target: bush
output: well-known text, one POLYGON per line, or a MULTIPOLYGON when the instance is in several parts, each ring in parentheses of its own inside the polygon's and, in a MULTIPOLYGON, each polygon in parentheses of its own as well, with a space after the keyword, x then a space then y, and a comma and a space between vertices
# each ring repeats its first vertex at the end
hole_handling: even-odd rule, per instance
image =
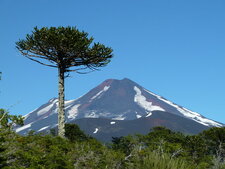
POLYGON ((75 124, 71 124, 67 123, 66 125, 65 123, 65 137, 69 139, 69 140, 73 142, 76 141, 86 141, 90 139, 92 137, 87 136, 84 132, 80 130, 79 126, 75 124))

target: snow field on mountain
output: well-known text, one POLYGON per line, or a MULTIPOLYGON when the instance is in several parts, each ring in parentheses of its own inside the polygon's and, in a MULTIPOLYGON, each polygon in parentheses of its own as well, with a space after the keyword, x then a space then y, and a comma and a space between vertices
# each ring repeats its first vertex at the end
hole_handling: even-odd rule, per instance
POLYGON ((72 107, 72 108, 67 111, 68 118, 71 119, 75 119, 78 114, 78 109, 80 105, 81 104, 78 104, 72 107))
POLYGON ((37 115, 40 116, 51 110, 51 109, 53 105, 54 104, 51 104, 46 107, 37 112, 37 115))
MULTIPOLYGON (((136 118, 141 118, 142 116, 137 113, 139 112, 135 112, 136 116, 136 118)), ((150 114, 150 113, 149 112, 149 114, 150 114)))
POLYGON ((38 132, 42 131, 50 127, 51 126, 44 126, 46 127, 42 127, 42 128, 38 130, 38 132))
POLYGON ((160 100, 174 107, 175 108, 182 114, 186 117, 195 121, 206 126, 211 126, 211 125, 219 127, 223 126, 222 125, 212 120, 208 119, 207 119, 203 117, 199 114, 195 112, 189 110, 185 108, 181 108, 177 105, 173 103, 172 102, 165 99, 160 96, 153 93, 145 89, 143 89, 147 92, 152 95, 156 97, 160 100))
POLYGON ((112 118, 112 120, 124 120, 126 118, 122 116, 125 116, 122 114, 123 115, 119 115, 116 117, 112 118))
POLYGON ((135 85, 134 89, 136 93, 135 97, 134 98, 134 102, 135 102, 141 107, 145 109, 147 114, 149 115, 149 113, 151 113, 153 111, 165 111, 164 109, 158 106, 154 105, 152 105, 152 102, 148 102, 145 97, 145 96, 142 95, 141 90, 137 87, 135 85))
POLYGON ((98 97, 103 93, 107 91, 110 87, 111 86, 106 86, 102 89, 104 90, 102 90, 96 94, 96 95, 91 98, 91 100, 93 100, 98 97))
POLYGON ((31 127, 32 123, 30 123, 28 124, 23 126, 16 129, 16 130, 14 131, 19 132, 26 129, 31 127))

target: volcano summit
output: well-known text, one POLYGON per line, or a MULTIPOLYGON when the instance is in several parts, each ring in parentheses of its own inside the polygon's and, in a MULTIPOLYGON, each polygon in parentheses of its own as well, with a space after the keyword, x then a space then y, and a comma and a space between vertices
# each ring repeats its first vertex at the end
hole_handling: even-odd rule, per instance
MULTIPOLYGON (((143 134, 149 131, 150 128, 156 126, 164 126, 174 130, 194 134, 210 127, 222 127, 223 124, 209 119, 197 113, 187 109, 172 102, 144 88, 138 84, 126 78, 121 80, 109 79, 105 81, 81 97, 75 100, 65 101, 66 123, 76 123, 87 133, 94 136, 101 135, 103 138, 105 133, 110 136, 120 136, 128 134, 141 133, 143 134)), ((57 126, 57 111, 58 99, 54 98, 43 105, 25 116, 25 125, 16 129, 16 133, 25 134, 30 130, 33 130, 39 132, 48 130, 57 126)))

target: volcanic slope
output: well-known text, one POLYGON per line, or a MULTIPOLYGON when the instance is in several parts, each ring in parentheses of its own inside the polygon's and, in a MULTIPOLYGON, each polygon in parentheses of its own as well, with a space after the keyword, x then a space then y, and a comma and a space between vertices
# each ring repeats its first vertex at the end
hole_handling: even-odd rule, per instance
MULTIPOLYGON (((223 124, 209 119, 197 113, 187 109, 172 102, 146 89, 129 79, 126 78, 121 80, 109 79, 105 81, 81 97, 75 100, 65 101, 66 123, 76 123, 87 133, 94 136, 101 135, 101 139, 104 137, 104 133, 109 137, 114 135, 119 136, 130 134, 139 133, 145 134, 152 127, 162 125, 160 126, 165 126, 173 130, 194 134, 210 127, 220 127, 224 126, 223 124)), ((58 99, 54 98, 37 109, 24 116, 25 117, 24 126, 15 128, 15 131, 21 134, 26 134, 28 131, 33 130, 39 132, 48 130, 57 126, 57 113, 58 99)))

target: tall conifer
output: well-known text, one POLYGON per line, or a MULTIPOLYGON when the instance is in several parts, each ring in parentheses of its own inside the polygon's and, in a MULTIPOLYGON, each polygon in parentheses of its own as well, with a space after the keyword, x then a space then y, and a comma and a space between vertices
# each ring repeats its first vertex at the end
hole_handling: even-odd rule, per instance
POLYGON ((58 95, 59 99, 58 118, 58 133, 60 137, 65 137, 65 123, 64 100, 64 81, 66 73, 74 72, 81 73, 86 73, 85 69, 94 70, 98 70, 99 67, 102 67, 107 65, 112 57, 112 49, 103 45, 99 43, 93 43, 93 37, 88 37, 88 33, 79 30, 75 27, 44 27, 39 30, 36 26, 31 34, 27 34, 25 39, 16 42, 16 46, 20 53, 26 57, 30 59, 43 65, 53 67, 58 69, 58 95))

